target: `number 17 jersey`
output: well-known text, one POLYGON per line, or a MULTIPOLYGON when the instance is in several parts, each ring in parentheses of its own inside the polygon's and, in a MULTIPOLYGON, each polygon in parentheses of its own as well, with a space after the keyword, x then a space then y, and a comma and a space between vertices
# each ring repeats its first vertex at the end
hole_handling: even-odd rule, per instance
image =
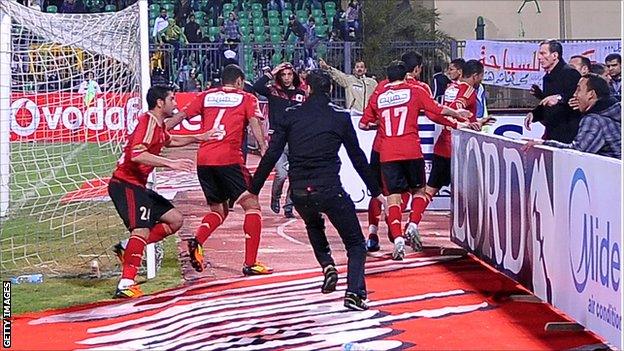
MULTIPOLYGON (((378 130, 380 161, 385 162, 404 160, 411 160, 423 158, 420 142, 418 123, 418 118, 421 110, 441 115, 442 106, 433 100, 428 91, 418 86, 404 82, 387 83, 387 84, 374 92, 360 122, 364 124, 379 122, 378 130)), ((452 121, 448 120, 449 125, 455 125, 452 121)))

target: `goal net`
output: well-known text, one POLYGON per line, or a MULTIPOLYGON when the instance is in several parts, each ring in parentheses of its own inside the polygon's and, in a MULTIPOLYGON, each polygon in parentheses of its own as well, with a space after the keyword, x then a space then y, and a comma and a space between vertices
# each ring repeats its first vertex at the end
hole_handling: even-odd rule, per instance
POLYGON ((52 275, 74 276, 90 272, 92 260, 97 260, 102 270, 112 272, 118 266, 110 247, 128 235, 107 196, 106 183, 120 155, 126 129, 133 128, 135 119, 141 109, 141 65, 138 3, 119 12, 90 14, 67 14, 45 13, 25 7, 12 0, 2 0, 0 4, 2 27, 0 45, 0 135, 0 176, 0 253, 3 276, 24 273, 41 273, 52 275))

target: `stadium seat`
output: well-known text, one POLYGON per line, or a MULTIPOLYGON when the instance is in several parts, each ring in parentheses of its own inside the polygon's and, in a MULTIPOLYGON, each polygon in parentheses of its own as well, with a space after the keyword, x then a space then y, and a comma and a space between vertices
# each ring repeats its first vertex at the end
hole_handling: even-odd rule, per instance
POLYGON ((209 34, 210 36, 214 36, 216 37, 220 32, 220 28, 215 26, 216 27, 210 27, 209 30, 209 34))
POLYGON ((53 5, 49 5, 46 9, 46 12, 51 13, 57 13, 58 11, 58 10, 57 6, 53 5))
POLYGON ((263 26, 254 26, 254 27, 253 31, 255 35, 261 34, 265 34, 265 27, 263 26))
POLYGON ((224 5, 223 3, 223 11, 224 17, 226 17, 228 16, 230 12, 232 12, 234 8, 233 4, 229 3, 225 3, 224 5))
POLYGON ((324 3, 324 7, 326 12, 327 12, 331 10, 336 11, 336 4, 332 1, 328 1, 324 3))
POLYGON ((260 11, 252 11, 251 14, 252 14, 252 18, 256 19, 257 18, 262 19, 263 17, 263 13, 260 11))
POLYGON ((201 18, 202 20, 206 18, 206 13, 203 11, 195 11, 194 14, 196 19, 199 20, 201 18))
POLYGON ((290 15, 293 13, 291 10, 286 10, 286 9, 282 11, 282 21, 285 23, 287 23, 290 15))
POLYGON ((275 17, 269 17, 268 19, 268 23, 270 27, 275 27, 280 25, 280 21, 279 18, 275 17))
POLYGON ((317 17, 322 17, 323 15, 323 11, 320 9, 312 9, 311 14, 312 16, 316 18, 317 17))
POLYGON ((252 11, 255 12, 261 12, 263 11, 262 4, 258 3, 253 3, 251 7, 252 11))
POLYGON ((246 26, 240 26, 240 31, 243 36, 248 36, 251 32, 250 33, 250 28, 246 26))
POLYGON ((282 29, 284 28, 281 26, 270 26, 269 29, 269 34, 272 35, 278 35, 282 36, 284 34, 282 29))
POLYGON ((326 25, 317 25, 316 28, 316 33, 318 37, 326 37, 328 29, 326 25))
POLYGON ((264 22, 263 18, 254 18, 252 24, 253 22, 253 26, 256 27, 260 26, 264 26, 264 22))
POLYGON ((269 10, 267 14, 267 15, 269 19, 274 18, 279 18, 279 12, 276 10, 269 10))
POLYGON ((336 10, 327 10, 326 12, 326 16, 328 23, 332 22, 334 17, 336 13, 336 10))
POLYGON ((167 10, 167 12, 173 12, 175 8, 176 7, 172 4, 171 4, 168 3, 164 4, 160 7, 167 10))
POLYGON ((284 9, 288 10, 292 10, 292 6, 291 2, 287 1, 286 1, 284 5, 285 5, 284 8, 284 9))
POLYGON ((325 18, 323 17, 314 17, 315 21, 315 23, 317 26, 318 27, 320 25, 324 25, 325 23, 325 18))
MULTIPOLYGON (((280 43, 282 41, 283 37, 282 35, 278 34, 272 34, 270 37, 271 42, 274 43, 280 43)), ((292 36, 294 36, 293 34, 292 36)))
POLYGON ((149 6, 149 10, 150 12, 153 11, 158 11, 156 12, 160 11, 160 5, 158 4, 152 4, 149 6))
POLYGON ((273 66, 275 66, 279 65, 283 60, 281 53, 277 52, 276 52, 272 55, 271 62, 273 66))
POLYGON ((250 24, 250 22, 248 18, 239 18, 238 21, 239 21, 239 25, 242 27, 243 26, 249 26, 250 24))
POLYGON ((241 42, 244 44, 250 44, 252 42, 253 38, 253 36, 251 35, 243 35, 241 38, 241 42))
POLYGON ((257 34, 259 35, 255 35, 255 40, 253 40, 257 43, 265 43, 266 41, 266 35, 264 34, 257 34))
POLYGON ((304 10, 297 10, 296 12, 296 16, 299 18, 308 18, 308 14, 307 10, 303 9, 304 10))

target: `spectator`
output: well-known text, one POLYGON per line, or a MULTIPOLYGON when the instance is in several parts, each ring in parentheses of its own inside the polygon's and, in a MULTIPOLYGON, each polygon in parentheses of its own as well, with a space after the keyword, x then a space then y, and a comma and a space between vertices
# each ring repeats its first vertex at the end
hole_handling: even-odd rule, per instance
POLYGON ((357 39, 360 37, 360 33, 359 14, 361 9, 361 5, 358 0, 350 0, 346 11, 347 29, 353 28, 354 31, 357 39))
POLYGON ((166 9, 162 8, 160 12, 160 16, 155 19, 152 33, 152 37, 154 38, 156 42, 160 42, 161 41, 161 37, 165 30, 168 26, 169 24, 168 17, 166 9))
POLYGON ((203 39, 200 26, 195 20, 195 16, 196 15, 192 14, 188 17, 188 21, 184 28, 184 34, 187 39, 189 43, 199 43, 203 42, 203 39))
POLYGON ((94 94, 98 94, 102 93, 100 86, 94 78, 94 76, 93 72, 89 72, 85 75, 85 79, 80 85, 78 91, 79 94, 83 94, 87 95, 94 94))
POLYGON ((84 13, 84 7, 81 0, 64 0, 64 1, 60 8, 60 12, 63 13, 84 13))
POLYGON ((314 62, 309 62, 315 58, 315 49, 319 43, 321 39, 317 36, 316 29, 316 25, 314 17, 310 17, 307 24, 306 29, 304 44, 305 52, 304 50, 305 57, 307 60, 307 66, 314 66, 314 62))
POLYGON ((352 113, 361 116, 366 106, 368 105, 369 99, 377 86, 377 82, 373 79, 366 76, 367 70, 365 63, 361 61, 356 62, 351 75, 346 74, 335 68, 330 66, 323 60, 319 60, 320 68, 327 71, 334 81, 345 89, 346 95, 346 108, 352 111, 352 113))
POLYGON ((570 60, 569 64, 579 72, 581 76, 583 76, 590 72, 591 62, 589 58, 579 55, 575 55, 570 58, 570 60))
POLYGON ((285 7, 285 0, 270 0, 267 4, 267 10, 276 10, 280 12, 281 13, 285 7))
MULTIPOLYGON (((265 96, 268 100, 269 114, 269 135, 272 135, 275 129, 281 122, 285 113, 286 109, 304 101, 306 97, 306 91, 301 90, 301 82, 297 74, 290 63, 283 63, 274 68, 272 72, 267 72, 256 81, 253 87, 257 94, 265 96), (271 79, 275 80, 274 84, 267 86, 271 79)), ((271 210, 276 213, 280 213, 280 201, 284 184, 288 174, 288 147, 286 147, 283 153, 277 162, 275 169, 276 173, 271 192, 271 210)), ((284 207, 284 215, 288 218, 294 218, 292 201, 289 192, 284 207)))
POLYGON ((547 73, 543 76, 543 90, 536 85, 532 86, 531 93, 541 101, 525 118, 525 126, 529 131, 531 123, 540 122, 546 127, 543 139, 555 140, 564 143, 571 143, 578 131, 580 115, 568 104, 573 95, 581 75, 575 69, 566 64, 563 58, 563 49, 561 43, 555 40, 548 40, 540 43, 538 57, 540 64, 547 73))
POLYGON ((189 73, 189 77, 188 78, 183 86, 181 86, 182 91, 191 92, 198 92, 202 91, 202 87, 200 82, 197 76, 197 72, 195 69, 191 69, 189 73))
POLYGON ((605 60, 605 64, 607 68, 609 75, 611 79, 610 84, 611 92, 614 97, 620 101, 621 101, 622 92, 621 75, 621 55, 616 53, 608 54, 605 60))
POLYGON ((166 28, 162 37, 162 41, 173 46, 174 48, 174 56, 176 61, 180 62, 180 47, 188 45, 188 41, 184 34, 182 29, 177 25, 174 19, 169 19, 169 24, 166 28))
POLYGON ((432 94, 435 100, 441 102, 445 92, 446 88, 451 82, 451 81, 444 73, 441 65, 437 64, 434 67, 434 74, 432 80, 431 86, 433 89, 432 94))
POLYGON ((222 11, 223 1, 221 0, 208 0, 206 10, 211 12, 212 14, 212 22, 214 26, 217 26, 217 22, 220 15, 222 11))
POLYGON ((582 115, 578 132, 571 143, 564 143, 553 140, 529 140, 524 149, 539 144, 560 148, 573 149, 583 152, 592 153, 621 160, 621 103, 612 96, 608 83, 601 77, 593 73, 589 74, 581 78, 574 94, 574 98, 578 101, 578 107, 582 115))
POLYGON ((296 15, 292 14, 291 14, 289 18, 289 25, 284 37, 284 41, 288 41, 288 39, 291 33, 293 33, 298 37, 300 41, 304 42, 305 41, 306 31, 306 27, 297 19, 296 15))
POLYGON ((609 75, 605 65, 600 63, 592 63, 590 67, 590 72, 598 75, 605 79, 610 85, 611 78, 609 75))
POLYGON ((27 2, 27 6, 32 9, 39 11, 41 11, 41 7, 39 3, 39 0, 28 0, 27 2))
POLYGON ((224 27, 224 37, 226 42, 240 42, 240 38, 241 36, 239 23, 236 18, 236 14, 234 12, 230 12, 229 17, 227 21, 225 21, 224 27))

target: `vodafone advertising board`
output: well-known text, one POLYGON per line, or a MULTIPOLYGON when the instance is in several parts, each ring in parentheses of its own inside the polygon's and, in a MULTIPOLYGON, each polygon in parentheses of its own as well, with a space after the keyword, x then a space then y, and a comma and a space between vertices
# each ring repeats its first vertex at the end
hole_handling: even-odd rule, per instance
MULTIPOLYGON (((140 97, 130 93, 120 94, 109 93, 99 94, 87 107, 82 94, 63 92, 53 92, 36 95, 20 93, 13 93, 11 101, 11 141, 76 142, 100 142, 122 138, 126 130, 133 131, 136 118, 141 111, 140 97)), ((176 127, 171 133, 175 134, 187 134, 196 133, 201 128, 199 115, 186 121, 176 127)), ((197 93, 177 93, 176 98, 178 106, 183 106, 195 97, 197 93)), ((261 110, 266 114, 266 106, 261 106, 261 110)))

